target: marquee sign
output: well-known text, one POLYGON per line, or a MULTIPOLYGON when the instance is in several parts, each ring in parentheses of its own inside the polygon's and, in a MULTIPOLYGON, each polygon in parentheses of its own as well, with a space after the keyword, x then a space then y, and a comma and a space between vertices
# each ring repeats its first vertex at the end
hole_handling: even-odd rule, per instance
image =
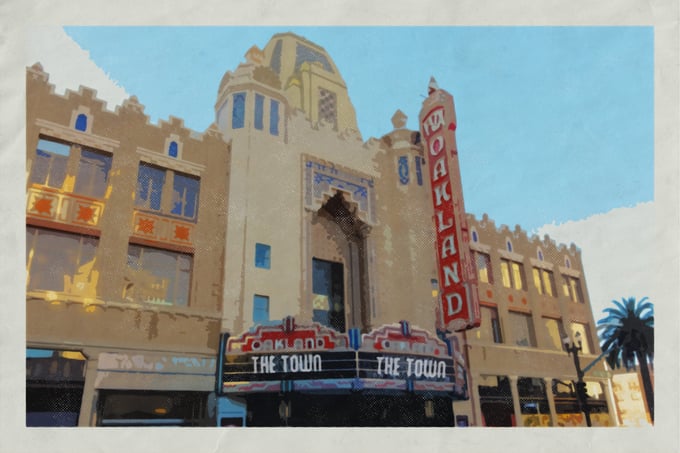
POLYGON ((357 329, 351 329, 350 335, 342 334, 316 323, 310 326, 296 326, 293 318, 286 318, 281 325, 269 326, 260 326, 235 338, 230 338, 224 345, 221 367, 221 393, 227 393, 338 389, 353 390, 371 389, 380 390, 420 391, 452 393, 462 397, 453 358, 448 346, 441 340, 430 335, 427 331, 411 327, 405 320, 398 324, 384 326, 360 337, 361 341, 350 342, 349 338, 358 333, 357 329))
POLYGON ((239 337, 231 338, 227 342, 222 370, 222 390, 226 392, 243 391, 244 384, 248 389, 264 391, 280 391, 281 381, 295 380, 352 379, 355 375, 356 353, 349 348, 348 337, 316 323, 309 326, 297 326, 293 317, 286 317, 280 325, 266 326, 258 326, 252 331, 246 332, 239 337))
POLYGON ((455 134, 456 120, 453 98, 449 93, 438 88, 435 81, 431 79, 429 96, 423 103, 420 115, 420 127, 428 162, 434 212, 434 220, 436 235, 437 259, 441 292, 438 312, 440 327, 447 330, 458 331, 478 327, 481 319, 478 299, 476 271, 469 248, 469 234, 464 206, 455 134))
POLYGON ((397 324, 383 326, 362 337, 362 344, 358 352, 358 376, 364 380, 364 388, 384 389, 389 388, 404 390, 441 391, 450 392, 454 390, 454 362, 446 344, 439 339, 430 335, 427 331, 413 327, 405 320, 397 324))

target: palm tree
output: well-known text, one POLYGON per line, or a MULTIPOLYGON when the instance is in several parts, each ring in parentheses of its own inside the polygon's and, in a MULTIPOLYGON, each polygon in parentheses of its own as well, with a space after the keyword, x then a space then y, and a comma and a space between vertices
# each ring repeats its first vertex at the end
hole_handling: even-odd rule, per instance
POLYGON ((606 361, 612 369, 619 368, 623 364, 627 370, 634 369, 639 363, 644 392, 652 422, 654 421, 654 404, 653 385, 650 375, 648 363, 653 363, 654 347, 654 313, 653 304, 645 297, 636 302, 634 297, 622 298, 621 302, 613 300, 614 307, 607 308, 602 311, 608 315, 597 322, 600 333, 602 351, 606 356, 606 361))

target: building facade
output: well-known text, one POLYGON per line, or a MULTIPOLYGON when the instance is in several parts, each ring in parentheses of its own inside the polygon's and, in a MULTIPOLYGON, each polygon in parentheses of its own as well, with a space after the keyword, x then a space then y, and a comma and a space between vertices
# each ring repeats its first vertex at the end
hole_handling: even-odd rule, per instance
MULTIPOLYGON (((502 227, 487 218, 462 215, 466 241, 464 251, 475 274, 481 313, 481 327, 457 333, 443 331, 437 308, 444 288, 439 280, 430 171, 420 133, 406 128, 406 114, 395 112, 390 133, 363 141, 341 72, 323 48, 294 34, 275 34, 264 49, 250 48, 243 63, 225 74, 218 87, 214 124, 202 134, 187 130, 177 118, 152 126, 134 96, 111 112, 87 89, 56 96, 41 66, 27 69, 27 394, 29 423, 59 414, 62 419, 85 426, 142 424, 295 426, 454 426, 568 425, 580 423, 570 383, 576 372, 560 341, 567 333, 581 334, 584 361, 600 354, 579 250, 502 227), (39 405, 61 392, 71 394, 69 411, 49 411, 39 405)), ((593 366, 589 388, 599 424, 610 425, 608 385, 602 364, 593 366)))

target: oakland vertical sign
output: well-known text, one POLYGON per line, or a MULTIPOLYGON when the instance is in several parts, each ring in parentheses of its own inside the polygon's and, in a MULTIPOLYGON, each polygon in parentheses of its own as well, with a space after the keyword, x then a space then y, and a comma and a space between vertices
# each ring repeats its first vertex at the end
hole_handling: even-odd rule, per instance
POLYGON ((469 233, 466 219, 455 135, 456 125, 455 109, 452 95, 438 87, 435 80, 431 78, 428 92, 429 96, 424 102, 420 114, 420 128, 429 169, 429 177, 433 201, 440 293, 439 320, 440 328, 452 331, 460 331, 480 326, 480 314, 476 273, 469 248, 469 233))

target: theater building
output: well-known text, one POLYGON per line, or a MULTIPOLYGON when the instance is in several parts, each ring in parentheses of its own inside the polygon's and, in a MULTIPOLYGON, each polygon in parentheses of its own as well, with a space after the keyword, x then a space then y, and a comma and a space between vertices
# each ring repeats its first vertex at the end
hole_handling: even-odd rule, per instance
MULTIPOLYGON (((560 345, 565 333, 581 333, 585 363, 599 353, 579 250, 534 237, 464 212, 457 157, 454 101, 447 105, 446 166, 430 159, 434 144, 427 125, 420 131, 406 129, 406 113, 396 111, 383 137, 363 140, 341 71, 322 47, 290 32, 274 35, 263 49, 252 47, 235 69, 227 71, 217 87, 214 124, 203 133, 188 131, 177 118, 153 126, 134 97, 110 112, 89 88, 57 96, 39 65, 27 70, 27 363, 28 375, 29 420, 50 417, 39 404, 67 387, 73 406, 63 418, 84 426, 148 424, 278 426, 512 426, 578 424, 578 416, 569 382, 576 378, 572 362, 560 345), (468 321, 449 321, 447 316, 465 310, 468 321), (440 215, 440 206, 448 201, 451 209, 440 215)), ((594 407, 604 408, 601 424, 609 424, 606 376, 600 364, 590 371, 594 407)), ((433 85, 420 121, 436 110, 430 103, 449 94, 433 85)))

